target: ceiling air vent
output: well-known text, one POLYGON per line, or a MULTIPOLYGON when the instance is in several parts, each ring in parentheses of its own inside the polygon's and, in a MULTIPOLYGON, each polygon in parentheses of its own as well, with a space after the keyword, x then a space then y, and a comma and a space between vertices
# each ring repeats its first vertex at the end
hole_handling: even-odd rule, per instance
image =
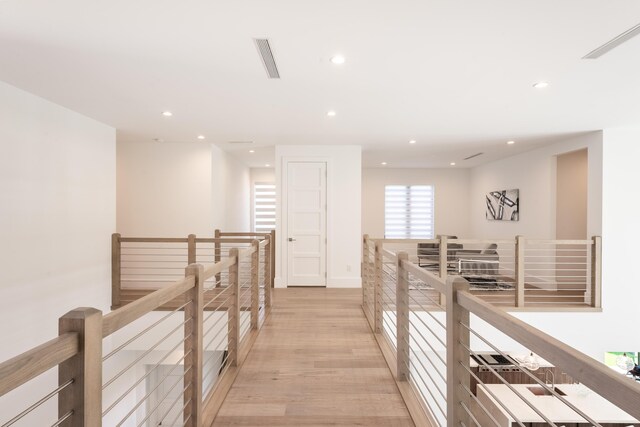
POLYGON ((485 153, 480 152, 475 154, 474 154, 463 159, 465 160, 469 160, 482 155, 485 153))
POLYGON ((254 41, 257 47, 259 53, 261 57, 262 62, 266 70, 267 74, 270 79, 279 79, 280 77, 279 73, 273 54, 270 44, 268 39, 260 39, 256 38, 254 41))
POLYGON ((605 54, 629 40, 640 33, 640 23, 632 28, 626 31, 599 47, 587 54, 581 59, 597 59, 605 54))
POLYGON ((237 140, 233 141, 228 141, 229 144, 253 144, 253 141, 248 141, 237 140))

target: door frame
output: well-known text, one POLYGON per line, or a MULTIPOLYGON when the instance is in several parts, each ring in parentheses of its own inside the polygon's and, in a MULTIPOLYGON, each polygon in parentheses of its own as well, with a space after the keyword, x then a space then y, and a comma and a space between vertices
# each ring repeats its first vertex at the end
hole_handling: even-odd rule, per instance
POLYGON ((325 268, 326 274, 325 287, 329 287, 329 280, 331 277, 331 264, 329 259, 331 239, 330 239, 332 227, 330 214, 331 210, 331 202, 330 193, 332 174, 332 169, 331 158, 327 157, 308 157, 293 156, 289 157, 283 157, 280 165, 281 173, 281 194, 279 206, 280 214, 279 218, 280 230, 279 237, 281 249, 281 260, 280 267, 282 284, 287 288, 289 285, 289 254, 287 241, 288 237, 288 167, 289 163, 298 163, 302 162, 311 163, 325 163, 326 167, 325 193, 326 199, 325 226, 325 233, 327 241, 325 248, 325 268))

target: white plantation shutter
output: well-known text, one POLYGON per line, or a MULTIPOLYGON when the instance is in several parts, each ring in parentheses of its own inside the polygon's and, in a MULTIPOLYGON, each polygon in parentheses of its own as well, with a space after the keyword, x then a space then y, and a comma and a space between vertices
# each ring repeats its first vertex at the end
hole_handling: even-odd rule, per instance
POLYGON ((429 239, 434 237, 434 188, 430 185, 386 185, 385 190, 385 238, 394 239, 429 239))
POLYGON ((269 183, 254 183, 254 224, 253 231, 263 233, 261 232, 267 233, 276 228, 276 199, 275 184, 269 183))

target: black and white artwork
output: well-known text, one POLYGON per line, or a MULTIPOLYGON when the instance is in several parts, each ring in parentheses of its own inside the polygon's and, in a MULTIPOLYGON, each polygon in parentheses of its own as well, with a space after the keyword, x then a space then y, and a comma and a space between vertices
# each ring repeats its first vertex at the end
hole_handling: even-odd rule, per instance
POLYGON ((493 191, 488 193, 486 196, 486 218, 489 220, 512 221, 519 221, 519 189, 513 189, 511 190, 493 191))

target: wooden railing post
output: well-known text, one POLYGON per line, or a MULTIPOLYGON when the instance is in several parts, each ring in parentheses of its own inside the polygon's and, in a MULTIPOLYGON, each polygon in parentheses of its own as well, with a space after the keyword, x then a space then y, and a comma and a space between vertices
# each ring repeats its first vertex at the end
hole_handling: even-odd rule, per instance
MULTIPOLYGON (((442 281, 447 281, 449 260, 448 253, 448 236, 444 236, 440 235, 442 236, 438 236, 439 240, 439 274, 442 281)), ((444 306, 446 303, 446 295, 439 293, 439 304, 444 306)))
POLYGON ((397 256, 396 298, 396 320, 397 352, 397 381, 408 381, 410 373, 409 366, 410 366, 409 347, 410 343, 409 300, 409 286, 408 273, 402 263, 409 260, 407 252, 399 252, 397 256))
POLYGON ((602 308, 602 240, 601 236, 593 236, 593 246, 591 252, 592 259, 591 262, 591 307, 602 308))
POLYGON ((260 252, 260 242, 255 239, 252 242, 252 246, 254 250, 251 257, 251 280, 250 284, 251 288, 250 292, 251 298, 251 329, 258 329, 259 319, 259 304, 260 300, 259 285, 260 252))
POLYGON ((519 235, 516 236, 515 249, 515 281, 516 279, 515 288, 515 307, 525 307, 525 240, 524 236, 519 235))
POLYGON ((469 291, 469 283, 462 277, 451 277, 447 282, 447 294, 446 298, 448 303, 446 313, 447 355, 447 425, 451 427, 463 425, 469 425, 468 415, 463 406, 470 410, 470 397, 465 388, 470 389, 470 375, 468 370, 470 363, 470 352, 466 349, 470 347, 469 330, 464 326, 469 326, 469 312, 458 303, 458 291, 469 291))
POLYGON ((196 262, 196 235, 194 234, 189 234, 188 237, 188 259, 187 261, 188 265, 195 264, 196 262))
POLYGON ((72 416, 61 425, 67 427, 101 426, 102 420, 102 312, 94 308, 78 308, 67 313, 59 319, 59 335, 75 331, 79 336, 80 348, 78 354, 59 365, 58 370, 58 381, 60 386, 73 379, 73 384, 61 391, 58 397, 58 417, 62 418, 73 412, 72 416))
POLYGON ((121 303, 120 297, 121 283, 121 235, 115 232, 112 236, 112 268, 111 272, 112 280, 112 296, 111 307, 119 307, 121 303))
POLYGON ((185 324, 184 329, 185 338, 184 345, 184 384, 189 386, 184 393, 184 421, 188 426, 197 427, 202 426, 202 408, 203 354, 203 327, 204 267, 199 264, 191 264, 185 270, 185 276, 195 276, 195 286, 186 295, 191 302, 185 306, 184 313, 185 324))
POLYGON ((231 287, 231 294, 230 303, 227 311, 228 315, 228 355, 230 362, 230 366, 238 366, 240 343, 240 309, 239 268, 238 248, 231 248, 228 256, 235 261, 229 268, 229 287, 231 287))
POLYGON ((271 286, 273 289, 275 285, 276 265, 276 230, 271 230, 271 237, 270 241, 271 245, 271 252, 270 257, 271 267, 270 272, 271 270, 271 286))
POLYGON ((373 287, 370 279, 369 268, 370 264, 369 253, 369 238, 368 234, 364 234, 363 237, 361 273, 362 285, 362 297, 363 305, 366 309, 368 302, 367 295, 371 292, 373 287))
MULTIPOLYGON (((214 247, 214 262, 217 263, 221 260, 221 244, 219 240, 216 239, 220 239, 220 233, 221 233, 219 229, 215 229, 214 236, 215 240, 214 247)), ((216 283, 215 287, 221 287, 222 283, 221 282, 221 276, 222 275, 218 274, 215 277, 215 283, 216 283)))
POLYGON ((265 310, 271 307, 272 303, 272 294, 271 257, 271 250, 273 245, 273 241, 270 234, 264 238, 266 238, 267 242, 264 248, 264 258, 263 262, 264 266, 264 283, 265 305, 265 310))
POLYGON ((374 277, 374 304, 375 306, 374 315, 375 333, 381 334, 383 330, 383 252, 382 254, 383 244, 381 241, 375 241, 375 254, 374 277))

